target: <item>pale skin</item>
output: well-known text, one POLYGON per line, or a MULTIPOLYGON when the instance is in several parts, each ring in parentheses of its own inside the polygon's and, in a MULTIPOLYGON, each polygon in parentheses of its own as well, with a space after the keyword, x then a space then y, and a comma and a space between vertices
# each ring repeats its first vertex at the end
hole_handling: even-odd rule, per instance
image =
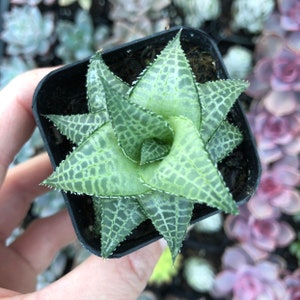
POLYGON ((6 240, 11 233, 23 220, 33 199, 40 194, 47 192, 47 188, 38 184, 53 172, 47 155, 43 154, 37 156, 20 165, 7 170, 15 155, 30 136, 35 126, 31 106, 33 93, 39 81, 52 69, 46 68, 29 71, 15 78, 0 93, 0 299, 41 299, 45 300, 56 299, 88 300, 111 299, 125 300, 136 299, 143 290, 162 251, 161 243, 155 242, 150 245, 119 259, 103 259, 92 255, 85 261, 65 276, 39 291, 35 291, 36 276, 48 267, 58 250, 72 242, 76 239, 67 211, 62 211, 53 216, 32 222, 25 232, 8 247, 4 245, 6 240))

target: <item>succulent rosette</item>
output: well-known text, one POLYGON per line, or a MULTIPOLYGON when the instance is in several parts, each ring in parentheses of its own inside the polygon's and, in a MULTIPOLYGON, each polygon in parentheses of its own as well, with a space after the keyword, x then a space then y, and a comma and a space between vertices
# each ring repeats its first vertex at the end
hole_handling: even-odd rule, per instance
POLYGON ((288 291, 290 292, 290 299, 296 300, 300 298, 300 269, 296 269, 293 273, 287 275, 284 279, 284 281, 288 291))
MULTIPOLYGON (((284 48, 279 51, 275 57, 269 55, 259 60, 256 66, 255 66, 253 75, 250 79, 250 88, 247 90, 250 95, 258 98, 264 96, 272 89, 276 92, 286 92, 290 91, 299 92, 300 90, 300 73, 299 68, 300 64, 299 55, 297 52, 287 48, 284 48)), ((273 46, 273 52, 277 52, 274 49, 277 46, 273 46)), ((270 38, 265 40, 270 42, 270 38)), ((272 51, 270 46, 268 51, 272 51)))
POLYGON ((300 4, 298 0, 278 0, 278 4, 280 13, 280 23, 282 27, 286 30, 292 31, 296 31, 300 30, 300 4))
POLYGON ((27 5, 23 7, 13 7, 11 11, 4 13, 3 20, 4 18, 4 27, 0 36, 3 41, 7 43, 7 54, 12 55, 18 55, 22 54, 26 56, 45 55, 54 41, 54 16, 51 14, 46 14, 43 16, 37 7, 27 5))
POLYGON ((290 215, 295 215, 300 212, 300 194, 297 188, 300 181, 300 177, 298 169, 299 165, 298 161, 292 155, 276 162, 262 173, 261 181, 255 196, 251 198, 247 205, 251 213, 256 218, 260 219, 274 217, 278 216, 281 212, 290 215))
POLYGON ((197 83, 188 61, 181 46, 179 32, 175 38, 166 46, 151 65, 143 71, 132 87, 112 73, 104 62, 100 51, 91 58, 87 76, 88 113, 73 115, 47 115, 61 133, 68 137, 76 146, 44 184, 66 191, 92 196, 96 215, 95 230, 101 232, 101 256, 106 257, 110 256, 118 245, 130 234, 132 230, 145 220, 150 219, 155 227, 166 240, 171 250, 174 260, 179 251, 192 215, 194 204, 201 203, 233 214, 237 213, 237 206, 217 167, 217 163, 227 156, 243 139, 242 133, 225 118, 239 95, 247 88, 247 83, 240 80, 220 80, 203 84, 197 83))
MULTIPOLYGON (((261 161, 265 164, 271 163, 281 159, 287 155, 291 156, 299 153, 300 147, 299 139, 300 123, 300 116, 299 111, 295 109, 293 111, 294 104, 282 105, 277 107, 277 115, 270 113, 263 104, 268 104, 265 106, 269 107, 268 100, 260 103, 254 103, 248 116, 251 126, 256 138, 261 161), (285 113, 286 110, 288 114, 285 113)), ((276 102, 277 100, 273 98, 271 102, 276 102)))
POLYGON ((255 218, 245 206, 242 207, 238 216, 229 216, 226 220, 224 226, 226 233, 229 238, 238 240, 239 242, 248 244, 248 245, 266 253, 273 251, 278 247, 284 247, 290 244, 295 238, 295 232, 291 226, 287 223, 283 221, 279 220, 279 215, 275 216, 272 216, 268 218, 260 219, 255 218))
POLYGON ((285 284, 281 277, 283 266, 281 261, 271 260, 263 260, 255 261, 243 248, 239 246, 227 248, 222 259, 224 270, 216 276, 215 282, 211 294, 217 298, 225 298, 236 300, 243 299, 252 300, 256 299, 281 300, 288 300, 290 295, 286 288, 285 284))

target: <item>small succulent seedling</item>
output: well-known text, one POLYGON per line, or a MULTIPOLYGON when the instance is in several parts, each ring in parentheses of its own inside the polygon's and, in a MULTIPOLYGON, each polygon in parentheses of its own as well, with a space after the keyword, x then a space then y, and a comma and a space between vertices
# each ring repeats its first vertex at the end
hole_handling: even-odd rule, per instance
POLYGON ((56 55, 63 60, 64 63, 70 63, 82 59, 91 55, 94 53, 94 28, 93 24, 92 19, 88 12, 84 10, 78 10, 75 16, 74 22, 67 20, 58 20, 56 28, 56 32, 59 43, 55 50, 56 55))
POLYGON ((106 257, 112 255, 117 246, 143 221, 149 218, 159 233, 166 239, 174 260, 179 252, 196 203, 200 203, 233 214, 237 213, 237 206, 217 167, 217 163, 230 154, 243 138, 241 132, 226 120, 227 114, 239 95, 247 86, 246 82, 239 80, 219 80, 202 84, 196 82, 195 78, 181 45, 179 31, 152 63, 140 75, 132 87, 112 73, 103 60, 101 52, 96 53, 90 60, 87 76, 88 113, 72 115, 48 115, 47 118, 53 122, 60 132, 76 145, 73 150, 43 184, 77 194, 86 194, 92 196, 96 218, 95 229, 99 231, 101 236, 101 256, 106 257))

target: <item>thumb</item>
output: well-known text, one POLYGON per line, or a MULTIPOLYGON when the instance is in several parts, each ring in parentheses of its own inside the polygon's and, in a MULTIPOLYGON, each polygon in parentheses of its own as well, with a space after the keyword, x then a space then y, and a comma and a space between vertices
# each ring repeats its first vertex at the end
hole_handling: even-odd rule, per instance
POLYGON ((66 298, 76 300, 97 300, 101 299, 136 300, 144 289, 151 274, 164 248, 160 242, 155 242, 141 249, 121 258, 115 259, 105 259, 94 256, 89 257, 88 259, 64 277, 40 291, 37 292, 40 299, 62 299, 66 298))

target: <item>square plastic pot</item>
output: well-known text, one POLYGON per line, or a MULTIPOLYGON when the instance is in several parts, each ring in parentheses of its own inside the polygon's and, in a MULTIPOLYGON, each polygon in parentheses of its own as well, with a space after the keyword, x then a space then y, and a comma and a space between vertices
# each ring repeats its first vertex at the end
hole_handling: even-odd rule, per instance
MULTIPOLYGON (((103 52, 103 57, 105 61, 116 74, 129 83, 133 82, 144 68, 175 35, 182 28, 181 42, 198 81, 203 82, 210 80, 229 78, 215 43, 205 32, 185 27, 174 27, 170 29, 103 52)), ((33 111, 36 122, 39 128, 52 164, 54 169, 64 159, 74 146, 63 136, 55 128, 44 116, 48 114, 73 114, 87 112, 86 87, 86 76, 89 59, 81 61, 63 67, 52 72, 41 81, 35 92, 33 100, 33 111)), ((228 120, 237 126, 243 134, 244 138, 242 144, 232 152, 233 153, 221 162, 218 167, 233 195, 234 200, 239 204, 245 203, 252 195, 257 187, 260 176, 261 169, 254 141, 246 119, 238 101, 237 101, 228 115, 228 120)), ((84 247, 96 255, 100 255, 100 234, 93 231, 94 213, 91 197, 84 195, 78 195, 62 192, 78 238, 84 247)), ((140 248, 156 240, 161 237, 148 219, 137 227, 127 239, 119 245, 112 257, 120 257, 140 248)), ((195 204, 191 224, 203 219, 219 211, 205 205, 195 204)))

